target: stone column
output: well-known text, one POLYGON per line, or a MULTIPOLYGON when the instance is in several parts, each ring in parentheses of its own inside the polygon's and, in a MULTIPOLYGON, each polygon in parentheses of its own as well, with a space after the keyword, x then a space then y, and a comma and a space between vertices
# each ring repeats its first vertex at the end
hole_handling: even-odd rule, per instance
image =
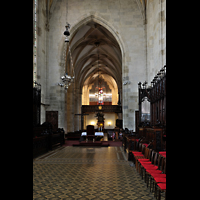
POLYGON ((73 84, 71 84, 68 89, 67 94, 67 109, 65 110, 67 113, 66 112, 67 116, 67 132, 74 132, 74 113, 75 115, 74 110, 74 89, 73 84))

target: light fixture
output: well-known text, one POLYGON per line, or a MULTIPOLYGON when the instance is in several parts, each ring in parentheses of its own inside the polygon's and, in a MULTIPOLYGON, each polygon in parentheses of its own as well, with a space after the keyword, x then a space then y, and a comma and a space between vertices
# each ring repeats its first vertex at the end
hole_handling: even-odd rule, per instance
POLYGON ((70 84, 71 86, 71 84, 74 80, 74 76, 72 77, 67 74, 67 73, 63 76, 61 76, 61 81, 62 79, 63 83, 58 83, 59 86, 63 87, 67 90, 69 86, 70 84))
POLYGON ((111 122, 108 122, 109 127, 111 124, 111 122))
POLYGON ((41 84, 35 81, 33 81, 34 87, 34 88, 38 88, 36 89, 41 90, 41 84))
POLYGON ((68 22, 65 27, 66 27, 66 30, 64 32, 65 37, 66 35, 65 42, 69 42, 69 38, 68 37, 70 34, 69 30, 70 28, 70 24, 68 22))
POLYGON ((69 40, 67 36, 66 35, 65 42, 69 42, 69 40))
MULTIPOLYGON (((64 87, 64 88, 66 91, 66 93, 68 88, 74 80, 75 76, 74 75, 73 63, 72 58, 70 47, 69 45, 69 47, 70 59, 72 67, 73 75, 72 77, 66 73, 64 73, 66 74, 60 77, 63 83, 58 83, 57 85, 61 86, 59 87, 64 87)), ((67 22, 65 27, 66 29, 63 34, 66 36, 65 41, 65 42, 69 42, 69 40, 68 36, 70 35, 69 28, 70 30, 70 24, 67 22)), ((64 60, 65 58, 66 52, 66 48, 64 54, 64 60)))
POLYGON ((65 28, 66 26, 66 30, 64 31, 64 35, 69 36, 70 34, 69 30, 67 30, 71 28, 69 27, 72 26, 68 23, 67 22, 65 28))
POLYGON ((93 121, 92 120, 91 125, 95 125, 95 122, 93 121))
POLYGON ((130 84, 132 82, 128 81, 126 81, 122 83, 124 84, 122 85, 130 84))

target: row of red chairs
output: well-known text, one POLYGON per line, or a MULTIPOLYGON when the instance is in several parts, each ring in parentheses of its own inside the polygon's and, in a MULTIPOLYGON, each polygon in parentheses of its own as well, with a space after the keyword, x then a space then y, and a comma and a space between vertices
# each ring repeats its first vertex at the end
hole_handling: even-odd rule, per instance
POLYGON ((149 177, 150 179, 150 190, 151 192, 152 181, 153 183, 153 187, 154 195, 157 199, 157 192, 158 194, 158 200, 162 199, 161 198, 161 192, 165 192, 165 200, 166 198, 166 151, 159 152, 159 153, 154 151, 151 149, 147 148, 147 145, 141 144, 139 144, 139 151, 130 151, 133 155, 133 161, 135 164, 137 171, 139 172, 143 180, 143 174, 145 174, 145 181, 147 184, 147 188, 149 183, 149 177))

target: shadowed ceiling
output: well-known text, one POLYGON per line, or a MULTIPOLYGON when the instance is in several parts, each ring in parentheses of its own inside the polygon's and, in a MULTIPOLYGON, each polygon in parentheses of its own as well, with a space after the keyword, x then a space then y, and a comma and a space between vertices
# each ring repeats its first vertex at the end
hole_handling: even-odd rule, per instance
POLYGON ((108 82, 115 87, 117 86, 121 88, 122 82, 122 60, 121 51, 117 41, 113 36, 107 29, 95 22, 91 21, 89 23, 81 27, 76 33, 73 38, 70 38, 70 46, 72 54, 74 68, 75 70, 75 76, 76 82, 78 81, 81 88, 85 85, 89 85, 94 83, 97 78, 103 78, 107 82, 108 82))

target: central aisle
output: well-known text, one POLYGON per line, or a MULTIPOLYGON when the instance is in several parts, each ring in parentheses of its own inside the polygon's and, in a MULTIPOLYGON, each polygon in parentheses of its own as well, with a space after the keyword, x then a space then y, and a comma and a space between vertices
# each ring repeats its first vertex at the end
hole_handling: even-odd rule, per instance
POLYGON ((152 193, 149 192, 149 189, 136 171, 135 168, 130 166, 130 162, 127 161, 127 156, 123 151, 122 147, 96 147, 92 148, 82 147, 74 147, 68 146, 66 147, 60 147, 60 148, 34 159, 33 164, 33 199, 41 198, 56 199, 54 198, 71 200, 80 199, 96 199, 94 200, 103 199, 136 199, 155 200, 152 193))

